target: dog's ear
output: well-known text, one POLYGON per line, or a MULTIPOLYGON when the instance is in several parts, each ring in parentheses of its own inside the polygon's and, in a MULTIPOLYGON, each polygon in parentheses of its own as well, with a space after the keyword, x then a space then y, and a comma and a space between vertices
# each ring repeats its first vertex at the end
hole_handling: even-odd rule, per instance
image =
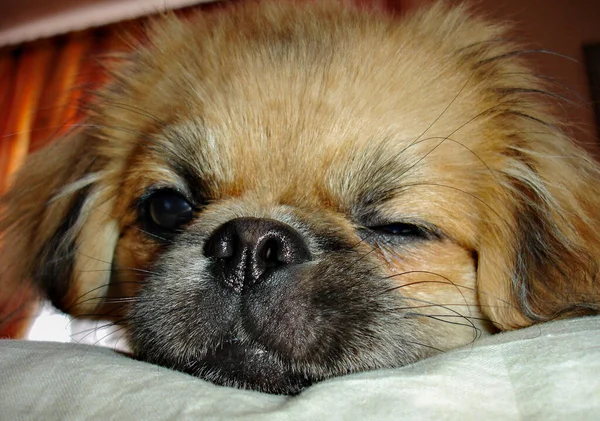
MULTIPOLYGON (((30 288, 40 296, 48 298, 57 308, 76 315, 90 313, 98 306, 107 289, 111 273, 111 264, 119 232, 117 222, 111 217, 112 203, 105 192, 98 188, 98 162, 91 140, 81 131, 59 140, 49 147, 31 155, 17 174, 13 186, 0 203, 0 233, 1 237, 0 270, 0 308, 11 309, 16 315, 15 302, 33 299, 32 295, 23 293, 30 288)), ((7 325, 11 320, 0 320, 0 325, 7 325)))
POLYGON ((501 168, 497 173, 495 197, 490 199, 486 226, 479 250, 478 285, 480 302, 483 309, 500 329, 510 329, 565 316, 596 314, 600 311, 600 284, 598 277, 600 250, 600 170, 598 164, 588 153, 571 142, 566 135, 552 128, 549 116, 544 116, 545 124, 530 120, 531 115, 512 115, 513 120, 522 120, 523 125, 508 138, 501 168))
POLYGON ((481 212, 471 221, 478 226, 474 248, 477 253, 477 291, 482 311, 501 329, 513 329, 567 315, 594 314, 600 312, 600 283, 598 276, 600 253, 600 167, 590 154, 574 143, 563 126, 558 123, 555 104, 562 96, 554 90, 557 86, 546 78, 535 75, 527 58, 535 51, 510 42, 510 27, 489 23, 474 16, 463 6, 450 8, 441 1, 427 12, 419 27, 427 31, 427 36, 438 34, 444 37, 439 44, 459 47, 452 53, 466 69, 465 87, 474 85, 482 96, 472 104, 482 107, 470 122, 482 122, 481 130, 472 145, 474 154, 485 164, 484 170, 469 180, 475 190, 474 198, 481 212), (443 17, 445 24, 439 25, 439 17, 443 17))

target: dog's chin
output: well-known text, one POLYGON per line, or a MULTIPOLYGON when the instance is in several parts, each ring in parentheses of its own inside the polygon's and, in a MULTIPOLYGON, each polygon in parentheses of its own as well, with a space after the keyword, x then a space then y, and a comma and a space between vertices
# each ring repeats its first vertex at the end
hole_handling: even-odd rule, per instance
POLYGON ((232 339, 225 341, 215 348, 207 350, 205 354, 196 360, 185 363, 180 367, 174 368, 223 386, 229 386, 276 394, 294 395, 310 385, 316 380, 295 372, 274 353, 254 343, 246 343, 232 339))
POLYGON ((319 378, 294 370, 292 364, 286 362, 273 351, 269 350, 257 343, 233 339, 226 339, 214 347, 208 348, 192 356, 182 357, 181 355, 163 356, 142 351, 134 353, 136 358, 189 374, 211 382, 217 385, 240 388, 274 394, 287 395, 295 395, 314 383, 325 378, 319 378))

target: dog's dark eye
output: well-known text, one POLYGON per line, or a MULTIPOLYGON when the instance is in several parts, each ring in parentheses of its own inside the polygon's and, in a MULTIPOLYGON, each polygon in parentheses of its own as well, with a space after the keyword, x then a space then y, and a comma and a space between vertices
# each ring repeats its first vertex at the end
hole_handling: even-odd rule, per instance
POLYGON ((143 205, 142 214, 144 225, 144 229, 153 234, 163 237, 173 234, 192 219, 193 215, 193 210, 192 206, 183 196, 176 192, 171 190, 158 190, 146 198, 143 205))
POLYGON ((414 224, 406 223, 392 223, 390 224, 381 225, 370 227, 370 230, 376 233, 392 239, 414 240, 421 239, 430 239, 434 234, 429 230, 414 224))

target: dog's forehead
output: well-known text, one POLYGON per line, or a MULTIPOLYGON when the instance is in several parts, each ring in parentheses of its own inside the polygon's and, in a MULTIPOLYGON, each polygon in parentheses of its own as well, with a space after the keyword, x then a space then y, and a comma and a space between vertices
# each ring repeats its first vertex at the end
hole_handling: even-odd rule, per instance
MULTIPOLYGON (((125 125, 129 133, 150 133, 148 145, 156 163, 164 163, 165 170, 188 174, 209 190, 209 196, 231 196, 251 191, 280 198, 313 198, 331 194, 353 203, 369 193, 373 196, 403 181, 404 185, 422 183, 424 173, 429 183, 439 182, 442 173, 450 174, 452 180, 440 180, 449 186, 467 178, 456 171, 473 172, 476 144, 483 136, 475 118, 480 111, 472 106, 483 103, 469 71, 443 49, 436 30, 444 22, 430 22, 431 32, 415 36, 415 25, 407 27, 383 17, 343 14, 338 8, 328 15, 303 16, 289 9, 289 20, 276 18, 267 28, 260 14, 219 22, 220 28, 212 32, 173 21, 154 47, 139 53, 132 75, 112 99, 115 103, 130 104, 134 111, 124 112, 122 107, 106 107, 104 116, 114 126, 125 125)), ((127 135, 123 129, 108 134, 117 141, 127 135)), ((479 161, 475 167, 485 170, 479 161)))
MULTIPOLYGON (((463 74, 444 74, 445 80, 425 80, 419 69, 424 63, 398 52, 393 60, 385 51, 389 46, 382 46, 375 54, 358 40, 351 45, 341 45, 343 52, 325 48, 306 56, 302 51, 306 46, 302 43, 286 43, 287 52, 273 59, 276 52, 271 44, 258 45, 248 51, 228 52, 232 57, 220 57, 224 65, 195 75, 189 72, 178 76, 187 79, 179 83, 179 97, 185 108, 174 108, 176 116, 160 117, 172 122, 161 134, 161 143, 180 157, 187 157, 194 171, 221 184, 225 182, 248 188, 260 185, 301 185, 305 191, 311 185, 325 185, 328 177, 334 174, 336 184, 341 182, 339 173, 371 179, 369 184, 373 185, 371 169, 390 166, 399 173, 419 156, 423 156, 439 140, 449 135, 472 115, 463 114, 464 107, 447 108, 459 91, 466 78, 463 74), (271 58, 265 66, 265 55, 271 58)), ((468 100, 469 93, 462 92, 461 101, 468 100)))

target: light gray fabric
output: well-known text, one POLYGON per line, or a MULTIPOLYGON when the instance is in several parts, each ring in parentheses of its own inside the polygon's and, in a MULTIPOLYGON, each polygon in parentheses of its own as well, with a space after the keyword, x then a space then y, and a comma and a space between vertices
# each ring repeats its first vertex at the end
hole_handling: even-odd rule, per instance
POLYGON ((405 420, 600 420, 600 316, 551 323, 487 338, 472 345, 401 369, 370 372, 333 379, 314 386, 295 397, 276 396, 216 386, 189 376, 120 356, 110 350, 80 345, 15 341, 0 341, 0 420, 32 419, 47 420, 180 420, 191 419, 214 420, 405 420))

